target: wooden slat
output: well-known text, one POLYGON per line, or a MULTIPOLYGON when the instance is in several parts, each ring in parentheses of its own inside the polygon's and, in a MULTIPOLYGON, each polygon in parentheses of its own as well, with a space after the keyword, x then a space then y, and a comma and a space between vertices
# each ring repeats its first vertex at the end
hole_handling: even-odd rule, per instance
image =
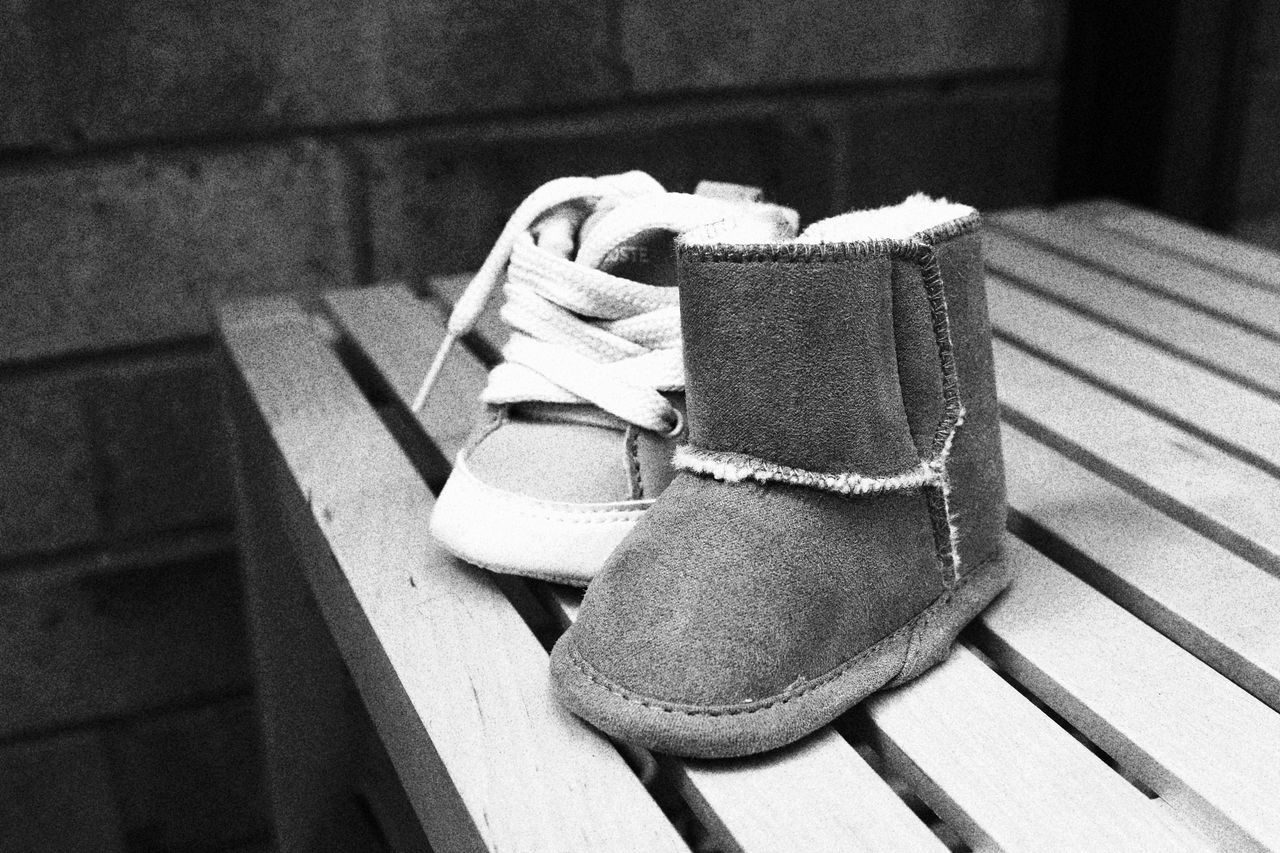
POLYGON ((1115 274, 1160 294, 1212 313, 1280 340, 1280 290, 1269 290, 1230 274, 1195 264, 1178 255, 1135 243, 1112 231, 1079 219, 1061 216, 1041 209, 1023 209, 999 214, 987 220, 995 227, 1093 267, 1115 274))
MULTIPOLYGON (((1025 778, 1015 791, 1001 791, 1001 798, 992 798, 986 776, 944 772, 957 768, 946 757, 954 748, 938 739, 910 740, 918 733, 913 726, 896 726, 891 717, 883 726, 872 712, 892 751, 938 767, 944 780, 921 782, 936 795, 933 804, 955 822, 973 844, 997 839, 1016 850, 1079 849, 1082 844, 1129 838, 1135 850, 1147 845, 1180 849, 1181 837, 1140 795, 984 667, 949 676, 951 689, 970 698, 971 720, 961 714, 964 745, 975 753, 984 753, 990 744, 973 733, 978 730, 997 743, 1017 743, 1026 738, 1047 739, 1043 752, 1033 754, 1007 749, 988 769, 997 774, 1000 761, 1012 759, 1025 778), (1061 812, 1062 796, 1074 799, 1079 812, 1061 812), (1062 751, 1073 773, 1064 778, 1059 771, 1062 751), (897 746, 895 737, 907 740, 905 751, 897 746), (1057 817, 1046 824, 1042 819, 1046 811, 1057 817), (983 704, 993 705, 997 710, 988 715, 983 704)), ((783 762, 756 763, 749 778, 731 772, 735 763, 690 763, 684 773, 694 805, 716 789, 707 787, 718 781, 731 785, 718 800, 701 803, 704 819, 737 820, 736 828, 766 823, 764 815, 743 783, 750 780, 763 792, 793 789, 814 777, 817 762, 804 755, 791 755, 783 762)), ((920 699, 907 699, 907 707, 924 717, 957 718, 954 708, 923 692, 920 699)), ((576 594, 552 587, 567 620, 572 618, 577 602, 576 594)), ((390 359, 405 349, 383 339, 370 341, 369 349, 384 349, 390 359)), ((809 813, 823 810, 809 798, 809 813)), ((864 766, 856 769, 869 779, 871 771, 864 766)), ((420 366, 421 356, 407 359, 420 366)), ((842 761, 847 771, 857 766, 842 761)), ((404 382, 405 394, 414 383, 404 382)))
POLYGON ((1280 480, 1151 414, 1145 412, 1068 373, 1013 346, 999 341, 995 343, 997 377, 1006 417, 1039 437, 1048 436, 1087 456, 1089 468, 1104 467, 1108 477, 1276 575, 1280 569, 1280 480))
POLYGON ((1246 453, 1251 461, 1280 472, 1280 403, 1202 368, 1027 291, 1016 288, 1001 276, 988 277, 988 301, 995 334, 1033 348, 1038 355, 1047 355, 1058 364, 1086 374, 1132 400, 1138 400, 1246 453))
MULTIPOLYGON (((905 849, 942 849, 936 838, 921 832, 924 824, 903 814, 903 804, 890 787, 855 752, 829 725, 792 747, 744 760, 669 761, 670 770, 685 797, 707 825, 741 849, 868 850, 905 849), (809 813, 834 804, 842 817, 826 823, 815 814, 802 826, 797 827, 792 810, 809 813), (843 818, 851 802, 860 802, 861 819, 850 823, 843 818), (787 791, 785 808, 759 808, 762 802, 771 803, 787 791)), ((576 620, 582 592, 558 585, 541 584, 547 602, 562 617, 562 628, 576 620)))
MULTIPOLYGON (((500 350, 510 336, 510 328, 500 317, 496 308, 503 298, 500 294, 495 294, 492 300, 491 307, 479 316, 474 333, 494 352, 500 350)), ((473 276, 468 273, 433 277, 429 282, 429 290, 433 303, 446 313, 459 298, 467 286, 471 283, 473 276)))
POLYGON ((761 756, 734 760, 673 762, 677 783, 690 805, 717 837, 732 839, 740 850, 871 851, 942 851, 947 849, 840 735, 829 726, 793 745, 761 756))
POLYGON ((1184 257, 1205 265, 1226 271, 1261 286, 1280 291, 1280 255, 1246 242, 1210 232, 1178 220, 1112 200, 1091 200, 1062 206, 1056 210, 1063 215, 1084 220, 1112 230, 1135 242, 1184 257))
MULTIPOLYGON (((715 762, 671 761, 671 768, 689 803, 708 826, 743 851, 832 850, 907 851, 945 850, 939 841, 841 737, 828 728, 797 745, 754 759, 715 762)), ((325 297, 332 315, 388 381, 404 405, 408 403, 442 332, 440 313, 400 288, 382 288, 371 291, 338 291, 325 297)), ((457 398, 433 397, 435 412, 427 415, 447 425, 435 438, 450 459, 457 448, 450 437, 461 433, 452 420, 471 419, 470 407, 450 405, 457 398)), ((581 594, 555 585, 535 584, 547 597, 567 625, 575 617, 581 594)), ((485 368, 461 346, 452 359, 453 370, 469 371, 482 381, 485 368)))
POLYGON ((1023 543, 1011 542, 1008 552, 1018 574, 1010 590, 978 619, 988 635, 983 647, 997 662, 1102 748, 1130 772, 1231 850, 1280 850, 1280 716, 1098 592, 1023 543))
POLYGON ((1191 837, 1170 822, 1154 805, 963 646, 956 648, 947 661, 904 688, 873 696, 866 705, 888 763, 911 782, 922 799, 976 848, 1012 851, 1137 851, 1198 849, 1191 837))
POLYGON ((1031 288, 1142 339, 1221 372, 1266 393, 1280 397, 1280 343, 1177 302, 1130 285, 1119 277, 1064 258, 1050 251, 993 231, 983 243, 988 267, 1021 287, 1031 288))
POLYGON ((1280 608, 1280 579, 1276 578, 1013 427, 1006 424, 1003 434, 1010 508, 1073 550, 1071 568, 1098 588, 1276 710, 1280 710, 1280 633, 1276 627, 1280 608))
POLYGON ((280 455, 277 469, 260 472, 277 480, 282 498, 292 487, 294 512, 287 531, 305 551, 309 583, 419 815, 436 849, 687 850, 625 763, 602 737, 555 704, 549 692, 546 653, 488 576, 441 553, 425 529, 434 499, 336 358, 299 311, 263 318, 252 303, 222 312, 222 332, 237 371, 255 399, 280 455))
MULTIPOLYGON (((359 343, 364 352, 392 383, 393 390, 402 401, 405 394, 412 400, 440 342, 436 332, 442 309, 416 299, 402 286, 385 286, 358 290, 336 291, 325 301, 344 326, 360 329, 359 343), (431 326, 423 327, 422 319, 430 316, 431 326), (393 374, 384 368, 393 363, 397 369, 393 374)), ((486 380, 486 371, 465 347, 459 344, 443 367, 432 392, 430 403, 418 415, 418 422, 436 441, 450 464, 474 426, 480 409, 479 397, 486 380)))

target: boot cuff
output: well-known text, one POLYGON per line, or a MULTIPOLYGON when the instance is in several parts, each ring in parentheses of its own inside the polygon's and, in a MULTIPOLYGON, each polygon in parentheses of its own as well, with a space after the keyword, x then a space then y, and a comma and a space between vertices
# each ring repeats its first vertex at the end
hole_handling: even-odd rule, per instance
POLYGON ((976 229, 980 221, 979 213, 971 207, 918 193, 897 204, 877 209, 854 211, 816 222, 792 240, 761 242, 755 225, 744 220, 726 220, 686 232, 677 242, 678 251, 683 258, 705 261, 774 262, 824 260, 875 255, 915 258, 922 245, 933 245, 976 229))

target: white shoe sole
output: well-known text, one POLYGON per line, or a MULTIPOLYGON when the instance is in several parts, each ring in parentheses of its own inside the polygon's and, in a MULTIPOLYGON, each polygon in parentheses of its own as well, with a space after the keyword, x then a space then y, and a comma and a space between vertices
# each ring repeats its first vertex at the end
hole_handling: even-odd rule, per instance
POLYGON ((584 587, 600 570, 609 556, 654 501, 638 500, 603 503, 582 503, 543 501, 496 488, 477 479, 466 466, 462 453, 458 455, 452 473, 436 502, 430 522, 430 532, 441 545, 461 559, 496 572, 532 577, 584 587))

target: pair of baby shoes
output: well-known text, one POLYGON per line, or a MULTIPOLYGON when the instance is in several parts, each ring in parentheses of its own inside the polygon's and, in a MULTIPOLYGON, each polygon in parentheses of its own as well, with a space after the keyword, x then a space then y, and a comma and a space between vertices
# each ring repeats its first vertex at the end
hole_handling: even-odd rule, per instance
MULTIPOLYGON (((450 341, 469 330, 498 283, 506 283, 502 316, 514 331, 483 394, 487 412, 457 460, 431 519, 432 534, 458 557, 492 570, 587 586, 579 618, 556 643, 551 660, 553 686, 563 704, 613 737, 666 753, 705 757, 745 756, 787 744, 819 728, 878 689, 907 682, 946 657, 958 633, 1009 581, 1000 552, 1005 520, 1004 484, 977 212, 965 206, 917 195, 893 207, 846 213, 799 230, 795 211, 760 202, 758 191, 706 182, 692 195, 667 192, 649 176, 634 172, 599 178, 566 178, 542 186, 518 208, 450 320, 450 341)), ((418 399, 424 400, 449 344, 445 342, 418 399)))

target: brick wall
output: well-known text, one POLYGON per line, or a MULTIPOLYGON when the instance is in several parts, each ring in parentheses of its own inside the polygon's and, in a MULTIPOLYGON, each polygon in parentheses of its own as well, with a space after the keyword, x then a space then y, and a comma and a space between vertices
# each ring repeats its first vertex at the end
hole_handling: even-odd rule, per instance
POLYGON ((474 268, 517 200, 539 183, 558 175, 643 168, 682 190, 704 177, 760 184, 810 218, 924 189, 988 207, 1047 201, 1052 186, 1063 0, 977 0, 971 3, 712 0, 500 0, 486 4, 453 0, 97 0, 8 0, 0 12, 0 594, 0 850, 256 850, 269 836, 253 722, 251 677, 234 550, 227 441, 220 426, 208 307, 226 296, 275 291, 308 293, 395 277, 419 286, 429 274, 474 268))

